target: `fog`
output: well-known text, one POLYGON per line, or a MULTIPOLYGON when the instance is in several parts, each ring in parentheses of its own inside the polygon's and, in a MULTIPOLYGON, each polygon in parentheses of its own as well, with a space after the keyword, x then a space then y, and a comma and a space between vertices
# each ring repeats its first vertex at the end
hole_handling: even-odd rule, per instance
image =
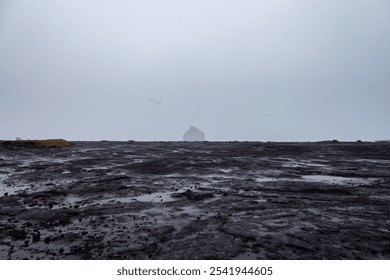
POLYGON ((235 0, 168 0, 164 1, 86 0, 0 0, 0 139, 29 138, 63 138, 71 140, 181 140, 184 133, 192 124, 205 132, 207 141, 235 140, 268 141, 310 141, 330 139, 347 140, 371 140, 390 139, 390 2, 386 0, 295 0, 235 0))

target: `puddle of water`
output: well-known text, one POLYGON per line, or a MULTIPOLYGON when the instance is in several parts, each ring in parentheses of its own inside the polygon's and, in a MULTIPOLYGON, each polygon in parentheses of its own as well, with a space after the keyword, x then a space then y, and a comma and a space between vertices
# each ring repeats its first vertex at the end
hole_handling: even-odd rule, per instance
POLYGON ((223 168, 219 170, 224 173, 229 173, 233 171, 233 169, 232 169, 223 168))
POLYGON ((182 212, 183 213, 191 215, 191 216, 199 214, 202 212, 199 208, 195 208, 191 206, 185 206, 180 208, 182 212))
POLYGON ((313 163, 309 162, 311 163, 306 163, 307 166, 312 167, 325 167, 329 166, 325 164, 313 163))
POLYGON ((324 175, 305 175, 307 176, 302 176, 302 179, 307 181, 316 182, 324 182, 336 184, 358 184, 371 183, 375 181, 375 179, 368 179, 349 177, 334 176, 324 175))
POLYGON ((105 199, 100 200, 96 201, 101 205, 102 204, 115 203, 128 203, 136 201, 143 202, 152 202, 161 203, 175 201, 178 199, 171 197, 172 192, 154 192, 156 193, 142 195, 138 196, 124 197, 116 197, 105 199))
POLYGON ((8 186, 3 182, 8 179, 9 175, 7 174, 0 174, 0 197, 4 197, 7 192, 7 195, 13 195, 20 192, 30 188, 30 185, 9 186, 8 186))
POLYGON ((258 177, 260 178, 255 178, 255 181, 260 183, 263 182, 269 182, 279 180, 275 178, 265 177, 258 177))
POLYGON ((309 161, 304 161, 288 159, 283 159, 287 161, 287 162, 281 165, 284 167, 290 167, 294 168, 295 167, 326 167, 329 165, 322 163, 318 163, 318 161, 313 162, 309 161))
POLYGON ((22 187, 17 187, 17 188, 13 186, 14 187, 1 186, 0 184, 0 197, 4 196, 6 192, 9 196, 10 196, 18 193, 29 188, 28 186, 22 187))
POLYGON ((49 157, 37 157, 33 159, 27 158, 21 158, 19 159, 21 163, 21 164, 18 165, 21 167, 29 167, 30 165, 37 164, 47 164, 49 165, 55 163, 66 163, 69 161, 68 157, 58 157, 53 156, 49 157))
POLYGON ((239 176, 235 176, 227 175, 229 173, 221 173, 217 174, 213 173, 213 174, 202 175, 203 178, 211 179, 215 180, 228 179, 240 179, 240 177, 239 176))
POLYGON ((100 166, 96 165, 96 166, 89 168, 83 167, 83 171, 89 172, 90 171, 97 171, 106 170, 106 171, 110 169, 110 167, 104 166, 100 166))
POLYGON ((174 192, 155 192, 157 193, 148 194, 135 197, 134 197, 137 201, 144 202, 169 202, 177 200, 170 195, 174 192))
POLYGON ((356 159, 353 161, 358 162, 373 163, 389 164, 390 164, 390 160, 376 159, 356 159))
POLYGON ((299 167, 305 167, 306 165, 307 164, 299 163, 289 162, 291 163, 282 164, 283 167, 292 167, 290 168, 299 167))
POLYGON ((79 202, 83 200, 82 199, 76 196, 68 196, 64 199, 63 204, 70 205, 74 205, 79 202))
POLYGON ((4 196, 4 194, 8 192, 8 194, 12 194, 9 192, 15 188, 12 187, 7 187, 3 182, 8 178, 8 174, 0 174, 0 197, 4 196))

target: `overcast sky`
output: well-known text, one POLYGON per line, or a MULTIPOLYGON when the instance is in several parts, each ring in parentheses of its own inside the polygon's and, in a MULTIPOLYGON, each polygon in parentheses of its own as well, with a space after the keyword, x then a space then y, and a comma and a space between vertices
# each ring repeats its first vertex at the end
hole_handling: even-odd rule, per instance
POLYGON ((192 124, 205 132, 207 140, 309 141, 329 139, 350 140, 367 140, 390 139, 390 1, 382 0, 136 0, 0 0, 0 139, 31 138, 63 138, 71 140, 181 140, 184 133, 192 124))

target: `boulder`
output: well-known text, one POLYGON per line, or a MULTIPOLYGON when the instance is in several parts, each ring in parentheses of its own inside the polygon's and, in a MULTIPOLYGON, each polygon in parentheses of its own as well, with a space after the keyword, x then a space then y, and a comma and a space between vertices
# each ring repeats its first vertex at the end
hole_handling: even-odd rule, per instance
POLYGON ((205 141, 205 133, 197 128, 193 126, 192 126, 184 133, 183 137, 183 141, 205 141))

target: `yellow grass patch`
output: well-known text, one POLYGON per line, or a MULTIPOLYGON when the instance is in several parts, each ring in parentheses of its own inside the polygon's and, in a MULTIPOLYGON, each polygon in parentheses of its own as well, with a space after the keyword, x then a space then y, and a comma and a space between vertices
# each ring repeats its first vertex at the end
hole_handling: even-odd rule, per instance
POLYGON ((16 140, 12 141, 6 140, 0 140, 0 145, 4 146, 19 147, 36 147, 49 148, 68 147, 72 145, 72 143, 63 139, 49 139, 45 140, 16 140))

